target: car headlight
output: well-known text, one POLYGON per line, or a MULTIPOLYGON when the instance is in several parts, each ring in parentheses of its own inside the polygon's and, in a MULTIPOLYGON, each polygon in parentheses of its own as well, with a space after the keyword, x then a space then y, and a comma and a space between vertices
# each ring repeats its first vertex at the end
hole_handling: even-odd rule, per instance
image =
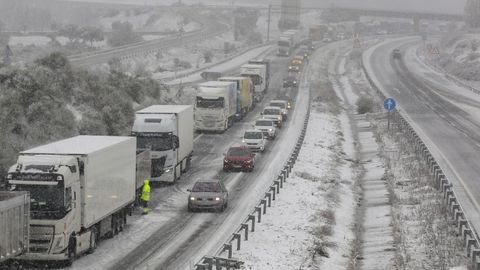
POLYGON ((190 197, 190 201, 194 201, 195 199, 195 197, 190 197))
POLYGON ((269 132, 273 132, 273 128, 272 130, 270 127, 269 132))
POLYGON ((225 159, 224 158, 224 163, 229 163, 229 160, 225 159))
POLYGON ((242 143, 245 143, 245 139, 242 139, 242 143))
POLYGON ((252 163, 252 159, 248 160, 247 159, 246 163, 252 163))
POLYGON ((163 170, 164 173, 168 173, 173 169, 171 168, 167 168, 163 170))
POLYGON ((220 201, 220 198, 218 197, 215 198, 216 201, 220 201))
POLYGON ((298 81, 293 81, 294 84, 298 83, 296 82, 298 81))

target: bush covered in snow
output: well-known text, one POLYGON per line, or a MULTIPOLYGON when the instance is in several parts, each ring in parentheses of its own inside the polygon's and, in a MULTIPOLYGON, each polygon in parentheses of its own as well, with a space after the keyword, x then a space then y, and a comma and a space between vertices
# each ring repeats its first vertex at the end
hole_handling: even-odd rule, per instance
POLYGON ((365 114, 373 111, 375 103, 374 102, 373 98, 372 98, 368 96, 360 96, 356 103, 357 109, 357 113, 360 114, 365 114))
POLYGON ((23 69, 10 67, 0 67, 0 149, 0 179, 4 175, 9 166, 13 164, 18 152, 37 145, 80 134, 105 135, 128 135, 134 116, 133 104, 141 106, 155 100, 159 103, 162 88, 157 82, 147 77, 134 77, 126 74, 115 68, 111 68, 110 72, 91 72, 73 69, 68 61, 63 55, 55 53, 36 61, 32 64, 23 69))

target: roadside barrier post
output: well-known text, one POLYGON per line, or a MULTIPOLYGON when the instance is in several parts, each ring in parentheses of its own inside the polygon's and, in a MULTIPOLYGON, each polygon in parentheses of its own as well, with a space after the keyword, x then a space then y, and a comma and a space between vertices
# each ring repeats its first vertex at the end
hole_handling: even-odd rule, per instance
POLYGON ((251 232, 254 232, 255 230, 255 215, 250 214, 249 216, 249 220, 250 220, 252 221, 251 232))
POLYGON ((245 234, 244 233, 245 239, 245 241, 248 241, 248 223, 242 223, 241 225, 241 229, 243 229, 245 234))
POLYGON ((261 214, 262 210, 261 207, 257 207, 259 206, 255 207, 255 212, 259 213, 258 214, 258 223, 261 223, 261 218, 262 212, 261 214))
POLYGON ((233 235, 233 239, 236 240, 237 240, 237 250, 240 250, 241 246, 241 235, 238 233, 234 233, 233 235))
POLYGON ((266 212, 267 204, 267 200, 265 199, 261 199, 261 203, 263 207, 263 213, 265 216, 266 212))
POLYGON ((265 192, 265 196, 268 200, 268 207, 271 207, 272 196, 271 193, 267 192, 266 194, 265 192))

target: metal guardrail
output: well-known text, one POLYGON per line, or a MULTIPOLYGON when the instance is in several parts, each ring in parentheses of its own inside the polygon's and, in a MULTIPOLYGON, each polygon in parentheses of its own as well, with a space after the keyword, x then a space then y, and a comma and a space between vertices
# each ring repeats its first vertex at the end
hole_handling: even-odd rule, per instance
POLYGON ((217 251, 214 256, 204 256, 200 261, 195 264, 194 269, 197 270, 221 270, 224 266, 227 270, 232 269, 239 269, 244 263, 234 258, 233 257, 234 246, 237 251, 241 249, 242 235, 244 241, 248 241, 249 232, 255 232, 255 227, 256 223, 261 223, 262 215, 267 214, 267 208, 272 206, 272 201, 276 200, 280 190, 284 188, 288 178, 289 177, 296 162, 305 138, 310 116, 311 93, 309 87, 307 113, 306 113, 302 129, 298 138, 296 144, 280 172, 273 180, 273 184, 269 186, 264 195, 264 196, 254 208, 254 209, 244 220, 240 225, 221 247, 217 251), (221 256, 225 254, 226 258, 221 256))
MULTIPOLYGON (((453 219, 452 223, 458 231, 458 233, 463 239, 464 247, 468 257, 471 258, 471 269, 480 270, 480 242, 477 234, 474 228, 471 224, 457 197, 452 185, 444 173, 441 167, 437 162, 426 145, 412 126, 399 111, 394 111, 392 118, 393 122, 397 124, 406 137, 414 146, 415 152, 426 162, 431 176, 436 188, 443 193, 444 198, 443 202, 447 207, 449 213, 453 219)), ((365 75, 371 86, 381 98, 386 98, 384 94, 378 86, 374 82, 364 64, 362 58, 362 67, 365 75)))

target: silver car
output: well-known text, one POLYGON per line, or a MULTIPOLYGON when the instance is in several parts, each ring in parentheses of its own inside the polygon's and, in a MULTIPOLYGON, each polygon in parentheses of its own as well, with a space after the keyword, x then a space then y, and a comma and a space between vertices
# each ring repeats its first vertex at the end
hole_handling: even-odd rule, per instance
POLYGON ((209 209, 213 209, 222 212, 225 210, 228 205, 228 192, 222 181, 216 180, 202 180, 204 181, 199 181, 194 184, 193 188, 188 190, 190 193, 188 197, 188 211, 192 212, 196 210, 209 209))
POLYGON ((274 122, 272 121, 274 120, 261 118, 256 121, 254 126, 256 130, 257 129, 262 131, 265 137, 272 140, 275 139, 276 135, 276 128, 274 122))

